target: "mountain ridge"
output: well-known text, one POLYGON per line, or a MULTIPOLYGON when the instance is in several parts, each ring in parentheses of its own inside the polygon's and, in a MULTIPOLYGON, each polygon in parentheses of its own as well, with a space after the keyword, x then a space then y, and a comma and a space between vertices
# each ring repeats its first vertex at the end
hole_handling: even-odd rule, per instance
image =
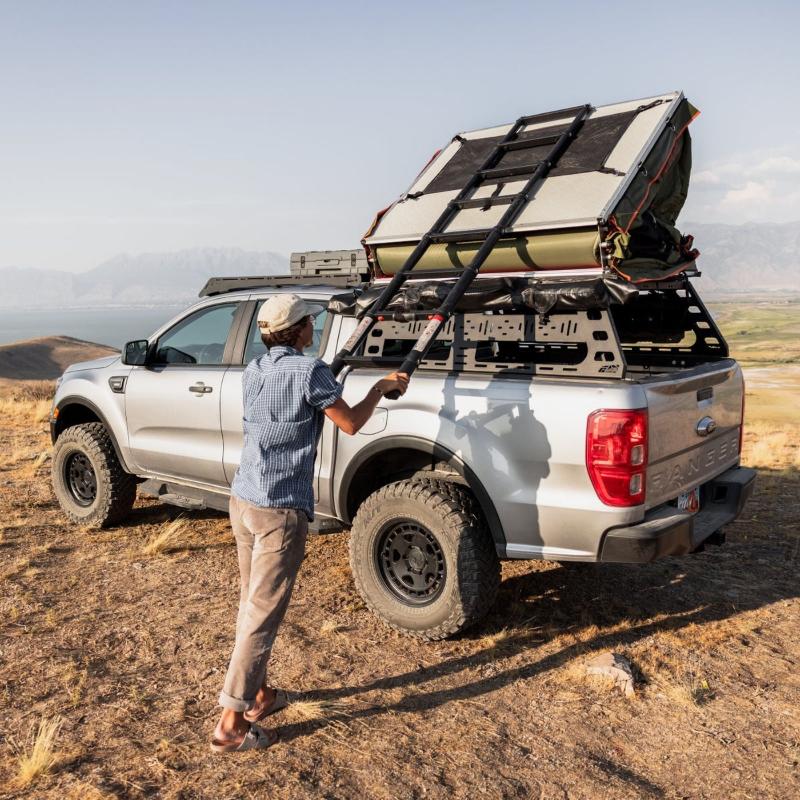
MULTIPOLYGON (((165 253, 120 254, 86 272, 74 273, 59 270, 10 267, 0 269, 0 308, 32 309, 53 306, 61 308, 157 305, 172 305, 192 302, 209 277, 216 276, 289 274, 289 257, 270 251, 250 251, 229 247, 204 247, 165 253)), ((688 222, 679 226, 683 232, 693 234, 701 254, 697 263, 702 276, 694 282, 704 297, 789 292, 800 292, 800 223, 746 223, 739 225, 688 222)))
POLYGON ((120 254, 81 274, 48 269, 9 267, 0 270, 0 307, 27 308, 56 307, 98 307, 114 305, 171 305, 191 302, 197 299, 197 294, 210 276, 261 275, 289 273, 289 257, 270 251, 246 251, 240 248, 209 248, 187 249, 169 253, 120 254))

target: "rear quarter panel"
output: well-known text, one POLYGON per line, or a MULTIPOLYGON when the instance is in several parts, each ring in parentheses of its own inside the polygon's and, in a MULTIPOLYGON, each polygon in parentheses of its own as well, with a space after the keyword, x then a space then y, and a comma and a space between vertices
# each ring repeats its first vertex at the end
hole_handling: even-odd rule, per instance
MULTIPOLYGON (((643 509, 617 509, 604 506, 597 498, 585 468, 586 418, 597 408, 632 408, 644 405, 644 395, 637 385, 537 378, 491 377, 418 371, 404 396, 397 401, 383 400, 379 406, 380 422, 372 433, 337 437, 334 474, 340 481, 349 463, 357 458, 360 450, 378 440, 406 436, 436 442, 462 460, 475 474, 494 502, 506 539, 504 556, 586 560, 596 559, 601 533, 611 526, 640 520, 643 509)), ((358 402, 382 373, 374 370, 359 370, 346 377, 344 399, 351 404, 358 402)))

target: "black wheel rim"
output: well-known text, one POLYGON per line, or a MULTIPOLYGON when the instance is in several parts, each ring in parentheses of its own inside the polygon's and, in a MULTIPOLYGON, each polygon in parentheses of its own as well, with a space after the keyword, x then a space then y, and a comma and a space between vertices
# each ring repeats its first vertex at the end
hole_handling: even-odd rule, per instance
POLYGON ((377 540, 376 557, 381 578, 394 595, 408 605, 421 606, 432 603, 442 592, 446 578, 446 564, 443 551, 437 539, 432 532, 416 521, 404 520, 400 522, 394 522, 383 531, 377 540))
POLYGON ((76 452, 69 455, 65 462, 64 471, 66 483, 75 502, 79 505, 85 507, 90 506, 95 500, 97 496, 97 483, 95 471, 88 457, 83 452, 76 452))

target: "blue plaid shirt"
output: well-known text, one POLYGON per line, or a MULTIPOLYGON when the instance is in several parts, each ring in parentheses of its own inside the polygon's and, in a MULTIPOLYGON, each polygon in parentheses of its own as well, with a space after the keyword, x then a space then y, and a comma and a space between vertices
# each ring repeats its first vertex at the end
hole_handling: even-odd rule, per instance
POLYGON ((343 387, 336 381, 329 367, 321 360, 308 357, 288 346, 275 346, 248 364, 243 375, 243 418, 244 442, 240 464, 232 483, 232 492, 241 499, 260 507, 299 509, 305 512, 309 520, 313 520, 314 497, 313 482, 316 448, 323 420, 322 410, 333 404, 341 395, 343 387))

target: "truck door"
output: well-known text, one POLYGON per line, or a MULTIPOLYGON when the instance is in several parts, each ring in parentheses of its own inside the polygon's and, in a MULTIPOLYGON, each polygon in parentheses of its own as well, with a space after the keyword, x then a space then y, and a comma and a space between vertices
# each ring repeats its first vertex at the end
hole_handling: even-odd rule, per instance
POLYGON ((223 444, 220 420, 220 402, 223 379, 229 365, 230 339, 238 304, 231 302, 205 307, 187 316, 163 334, 151 347, 151 364, 132 368, 125 390, 127 422, 131 454, 140 472, 222 486, 227 485, 222 462, 223 444))

